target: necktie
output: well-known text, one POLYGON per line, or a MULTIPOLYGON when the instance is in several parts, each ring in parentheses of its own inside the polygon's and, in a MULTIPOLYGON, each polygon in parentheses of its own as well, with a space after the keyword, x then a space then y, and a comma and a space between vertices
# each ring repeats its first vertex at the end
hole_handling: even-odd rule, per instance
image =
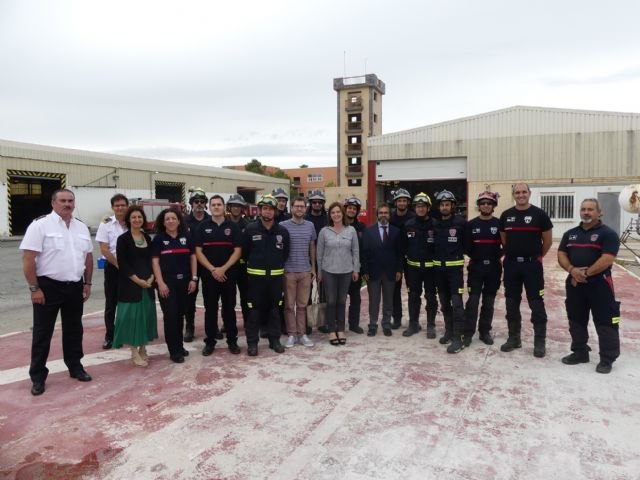
POLYGON ((389 236, 388 238, 387 226, 385 225, 382 226, 383 232, 383 246, 387 246, 388 244, 389 236))

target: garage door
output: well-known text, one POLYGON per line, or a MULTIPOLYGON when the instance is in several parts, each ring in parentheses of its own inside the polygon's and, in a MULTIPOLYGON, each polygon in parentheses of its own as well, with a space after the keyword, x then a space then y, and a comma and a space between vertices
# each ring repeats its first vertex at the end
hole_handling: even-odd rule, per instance
POLYGON ((385 160, 376 162, 376 177, 377 181, 396 181, 426 179, 430 180, 445 179, 466 179, 466 157, 453 157, 451 158, 423 159, 399 160, 385 160))

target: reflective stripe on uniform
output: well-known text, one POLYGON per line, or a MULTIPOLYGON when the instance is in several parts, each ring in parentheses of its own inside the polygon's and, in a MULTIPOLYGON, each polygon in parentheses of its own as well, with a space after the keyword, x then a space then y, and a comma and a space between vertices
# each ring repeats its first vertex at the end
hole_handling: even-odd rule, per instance
POLYGON ((612 324, 619 324, 620 322, 620 317, 612 317, 612 324))
POLYGON ((407 259, 406 260, 407 265, 420 268, 421 267, 429 268, 434 266, 434 262, 431 261, 419 262, 414 261, 407 259))
POLYGON ((248 267, 247 268, 247 273, 251 275, 261 276, 265 276, 268 274, 271 276, 276 276, 283 275, 284 273, 284 269, 275 269, 268 271, 269 270, 256 269, 248 267))
MULTIPOLYGON (((449 267, 464 266, 464 259, 460 260, 450 261, 445 261, 444 264, 445 267, 449 267)), ((440 267, 442 266, 443 262, 438 260, 434 260, 433 263, 435 266, 440 267)))
POLYGON ((545 292, 544 289, 541 289, 539 292, 539 296, 542 297, 543 297, 545 292))

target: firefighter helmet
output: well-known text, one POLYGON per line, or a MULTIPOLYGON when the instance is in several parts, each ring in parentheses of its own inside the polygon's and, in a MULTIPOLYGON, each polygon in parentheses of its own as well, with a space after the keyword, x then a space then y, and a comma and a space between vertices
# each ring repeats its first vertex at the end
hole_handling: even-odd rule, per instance
POLYGON ((326 202, 326 198, 324 193, 320 190, 314 190, 312 191, 311 191, 308 197, 309 202, 310 201, 314 201, 312 200, 326 202))
POLYGON ((441 190, 443 191, 437 193, 436 196, 436 201, 439 202, 445 201, 449 201, 453 203, 457 203, 455 197, 452 192, 451 192, 447 190, 441 190))
POLYGON ((427 194, 423 192, 419 192, 413 199, 413 203, 414 205, 420 203, 422 203, 428 206, 432 206, 432 202, 428 194, 427 194))
POLYGON ((285 191, 283 188, 276 188, 278 189, 274 189, 271 195, 275 198, 278 199, 283 198, 287 200, 288 201, 289 200, 289 196, 285 191))
POLYGON ((208 198, 206 194, 202 188, 198 187, 192 190, 189 200, 189 204, 193 205, 193 202, 198 199, 206 201, 205 202, 205 204, 208 200, 208 198))
POLYGON ((266 194, 261 197, 257 205, 258 207, 265 206, 269 206, 275 209, 277 208, 277 202, 275 198, 272 194, 266 194))
POLYGON ((399 188, 394 192, 393 196, 393 200, 394 202, 399 199, 402 198, 406 198, 410 201, 411 200, 411 196, 407 190, 403 188, 399 188))
POLYGON ((361 207, 361 201, 356 197, 352 195, 344 200, 343 205, 346 209, 346 207, 351 205, 356 207, 359 211, 361 207))
POLYGON ((486 190, 488 191, 484 191, 479 194, 476 203, 478 204, 483 200, 488 200, 492 202, 496 207, 498 203, 498 199, 499 195, 497 193, 493 192, 486 190))
POLYGON ((227 202, 227 205, 239 205, 243 207, 247 205, 247 203, 241 194, 232 194, 227 202))

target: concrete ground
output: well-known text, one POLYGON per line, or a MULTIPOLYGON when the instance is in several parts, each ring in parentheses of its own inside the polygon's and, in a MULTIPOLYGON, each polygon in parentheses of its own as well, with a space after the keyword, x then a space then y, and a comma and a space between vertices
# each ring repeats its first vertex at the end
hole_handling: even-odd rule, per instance
MULTIPOLYGON (((56 331, 49 362, 50 373, 43 396, 31 397, 28 373, 30 334, 24 331, 0 336, 0 478, 35 479, 369 479, 640 479, 639 433, 640 395, 640 279, 617 265, 613 273, 618 297, 622 302, 622 354, 610 375, 595 374, 598 346, 593 340, 591 363, 568 367, 559 361, 569 348, 563 289, 564 273, 555 265, 555 250, 546 259, 546 302, 549 318, 547 357, 538 360, 532 356, 532 330, 527 321, 523 333, 523 348, 507 354, 498 350, 506 335, 503 297, 498 298, 494 324, 495 345, 489 347, 477 341, 457 355, 449 355, 436 340, 427 340, 423 333, 406 339, 397 330, 392 337, 349 334, 347 346, 331 347, 323 336, 314 334, 315 348, 295 347, 278 356, 261 343, 259 357, 248 357, 242 336, 243 354, 234 356, 219 342, 213 357, 202 357, 202 311, 199 316, 196 342, 186 345, 191 353, 184 364, 170 363, 162 337, 151 347, 151 365, 145 369, 133 367, 125 350, 101 351, 103 328, 100 313, 85 317, 85 367, 95 380, 86 384, 70 379, 61 359, 60 331, 56 331)), ((363 290, 362 325, 366 324, 367 296, 363 290)))

